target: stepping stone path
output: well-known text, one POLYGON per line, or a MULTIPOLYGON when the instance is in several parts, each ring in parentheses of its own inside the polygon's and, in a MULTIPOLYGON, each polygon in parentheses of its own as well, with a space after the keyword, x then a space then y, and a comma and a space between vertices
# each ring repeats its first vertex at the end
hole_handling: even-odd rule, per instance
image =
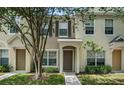
POLYGON ((81 84, 77 77, 76 77, 75 73, 71 72, 64 72, 65 80, 65 84, 68 85, 81 85, 81 84))

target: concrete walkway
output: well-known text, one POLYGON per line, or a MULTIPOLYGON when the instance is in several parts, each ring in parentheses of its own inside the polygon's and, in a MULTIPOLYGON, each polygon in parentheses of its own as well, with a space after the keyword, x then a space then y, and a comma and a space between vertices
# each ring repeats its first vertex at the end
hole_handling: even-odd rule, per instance
POLYGON ((64 73, 65 79, 65 84, 68 85, 81 85, 80 81, 79 81, 74 72, 66 72, 64 73))
POLYGON ((8 72, 10 73, 5 73, 5 74, 0 76, 0 80, 2 80, 14 75, 21 73, 24 73, 22 72, 8 72))

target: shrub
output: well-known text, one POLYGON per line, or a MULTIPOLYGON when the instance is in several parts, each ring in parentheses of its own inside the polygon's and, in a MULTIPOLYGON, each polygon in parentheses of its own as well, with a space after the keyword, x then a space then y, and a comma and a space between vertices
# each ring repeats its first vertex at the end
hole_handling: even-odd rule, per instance
POLYGON ((19 74, 12 76, 8 78, 1 80, 0 81, 0 85, 64 85, 65 81, 63 74, 55 74, 49 75, 45 78, 37 80, 34 79, 34 75, 30 74, 19 74))
POLYGON ((64 84, 64 76, 62 75, 50 75, 47 81, 48 84, 53 85, 60 84, 64 84))
POLYGON ((10 72, 10 66, 8 65, 4 65, 0 66, 0 72, 10 72))
POLYGON ((107 73, 111 72, 112 71, 112 67, 108 65, 106 67, 107 73))
POLYGON ((96 68, 96 72, 94 73, 106 73, 106 70, 105 66, 97 66, 96 68))
POLYGON ((86 74, 87 73, 91 73, 92 74, 96 72, 96 70, 95 66, 86 66, 85 69, 86 74))
POLYGON ((2 72, 2 66, 0 66, 0 72, 2 72))
POLYGON ((45 69, 44 67, 44 72, 49 73, 58 73, 59 72, 58 67, 46 67, 45 69))
POLYGON ((91 74, 103 74, 111 72, 112 69, 111 66, 86 66, 85 68, 85 72, 91 74))
POLYGON ((98 80, 96 79, 98 78, 94 78, 86 75, 82 75, 80 78, 81 84, 84 85, 96 85, 98 80))

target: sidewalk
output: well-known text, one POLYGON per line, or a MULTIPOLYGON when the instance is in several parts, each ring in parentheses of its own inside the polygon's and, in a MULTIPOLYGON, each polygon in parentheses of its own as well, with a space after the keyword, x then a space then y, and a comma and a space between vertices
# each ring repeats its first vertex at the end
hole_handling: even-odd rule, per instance
POLYGON ((80 81, 78 79, 75 74, 76 73, 70 72, 66 72, 64 73, 65 79, 65 84, 68 85, 81 85, 80 81))
POLYGON ((8 72, 10 73, 5 73, 5 74, 0 76, 0 80, 2 80, 14 75, 21 73, 23 72, 8 72))

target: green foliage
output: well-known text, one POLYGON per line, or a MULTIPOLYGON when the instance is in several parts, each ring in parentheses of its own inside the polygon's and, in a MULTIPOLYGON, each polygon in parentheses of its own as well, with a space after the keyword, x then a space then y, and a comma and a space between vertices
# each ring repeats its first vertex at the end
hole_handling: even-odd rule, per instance
POLYGON ((0 72, 2 72, 2 66, 0 66, 0 72))
POLYGON ((85 68, 85 72, 91 74, 103 74, 110 73, 112 69, 111 66, 86 66, 85 68))
POLYGON ((2 65, 4 66, 0 66, 0 72, 10 72, 10 66, 8 65, 2 65))
POLYGON ((63 84, 64 84, 64 76, 62 75, 50 75, 50 76, 47 81, 50 85, 63 84))
POLYGON ((44 67, 44 72, 49 73, 58 73, 59 71, 58 67, 46 67, 45 69, 44 67))
POLYGON ((28 74, 17 74, 19 75, 12 76, 6 79, 0 81, 0 85, 63 85, 64 83, 64 76, 60 74, 55 74, 49 75, 45 78, 44 78, 41 80, 36 80, 32 78, 35 76, 28 74))
POLYGON ((107 64, 106 69, 107 73, 111 72, 112 71, 112 67, 108 65, 107 64))
POLYGON ((116 73, 112 74, 86 74, 78 75, 78 77, 82 85, 124 85, 124 74, 123 73, 119 74, 121 73, 116 73))
POLYGON ((97 83, 96 84, 97 80, 98 79, 92 78, 89 76, 83 75, 85 76, 82 75, 79 80, 81 81, 81 84, 86 85, 92 85, 90 84, 94 85, 98 84, 97 83))
POLYGON ((90 74, 96 73, 96 67, 94 66, 86 66, 85 69, 86 74, 87 73, 92 73, 90 74))
POLYGON ((95 53, 100 52, 103 50, 103 47, 100 46, 93 41, 91 40, 87 40, 82 46, 84 47, 82 48, 86 48, 85 49, 94 51, 95 53))

